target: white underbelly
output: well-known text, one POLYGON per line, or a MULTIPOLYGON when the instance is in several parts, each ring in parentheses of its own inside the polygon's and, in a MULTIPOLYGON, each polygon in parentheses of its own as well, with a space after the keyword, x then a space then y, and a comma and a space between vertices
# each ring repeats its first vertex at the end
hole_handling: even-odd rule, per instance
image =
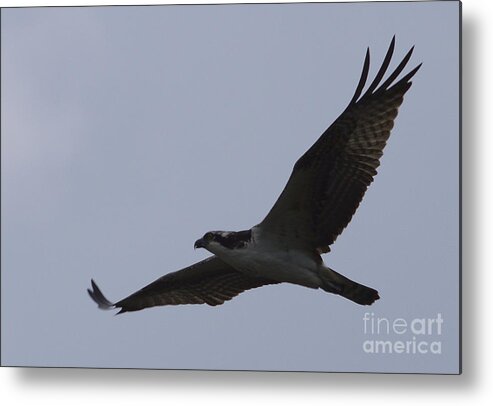
POLYGON ((317 288, 321 286, 321 281, 318 275, 319 266, 315 261, 298 251, 271 251, 266 254, 257 250, 246 250, 242 253, 237 252, 233 255, 222 259, 240 271, 251 276, 267 278, 282 282, 287 282, 313 288, 317 288))

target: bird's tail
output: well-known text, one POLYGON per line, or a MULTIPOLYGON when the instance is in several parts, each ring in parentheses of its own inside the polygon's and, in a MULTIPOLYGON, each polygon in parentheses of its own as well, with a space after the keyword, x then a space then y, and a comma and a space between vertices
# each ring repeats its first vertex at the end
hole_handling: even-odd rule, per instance
POLYGON ((319 275, 323 282, 322 289, 328 292, 340 295, 352 301, 361 305, 370 305, 380 298, 378 293, 376 290, 353 281, 327 267, 320 270, 319 275))

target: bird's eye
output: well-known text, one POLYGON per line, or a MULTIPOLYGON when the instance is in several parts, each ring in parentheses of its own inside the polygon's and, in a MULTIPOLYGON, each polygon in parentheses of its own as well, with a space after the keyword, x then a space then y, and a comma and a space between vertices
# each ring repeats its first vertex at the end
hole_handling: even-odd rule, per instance
POLYGON ((209 232, 207 232, 204 236, 203 238, 207 241, 211 241, 213 238, 213 233, 209 232))

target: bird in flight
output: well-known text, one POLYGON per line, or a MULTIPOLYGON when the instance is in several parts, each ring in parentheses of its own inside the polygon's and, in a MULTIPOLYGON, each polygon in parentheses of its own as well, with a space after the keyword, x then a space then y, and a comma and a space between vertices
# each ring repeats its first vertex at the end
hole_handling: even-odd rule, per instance
POLYGON ((375 175, 404 95, 412 85, 411 79, 422 65, 420 64, 397 80, 409 61, 413 51, 413 46, 392 73, 383 81, 392 58, 395 45, 394 36, 378 73, 363 94, 370 67, 370 54, 367 50, 360 79, 353 97, 344 111, 296 163, 283 191, 263 221, 246 231, 210 231, 196 241, 194 247, 208 249, 212 256, 188 267, 165 275, 120 301, 113 303, 106 298, 93 280, 88 293, 101 309, 119 309, 119 313, 139 310, 155 306, 189 304, 220 305, 247 290, 267 285, 286 282, 339 295, 361 305, 370 305, 380 297, 376 290, 353 281, 324 265, 321 254, 329 252, 332 245, 350 221, 375 175))

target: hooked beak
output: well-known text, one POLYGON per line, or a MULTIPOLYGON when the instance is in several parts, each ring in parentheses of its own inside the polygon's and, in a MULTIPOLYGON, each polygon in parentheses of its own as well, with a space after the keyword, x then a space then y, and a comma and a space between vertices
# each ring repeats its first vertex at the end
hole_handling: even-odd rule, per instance
POLYGON ((203 238, 201 238, 197 240, 194 244, 194 249, 201 248, 205 248, 206 244, 206 243, 203 238))

